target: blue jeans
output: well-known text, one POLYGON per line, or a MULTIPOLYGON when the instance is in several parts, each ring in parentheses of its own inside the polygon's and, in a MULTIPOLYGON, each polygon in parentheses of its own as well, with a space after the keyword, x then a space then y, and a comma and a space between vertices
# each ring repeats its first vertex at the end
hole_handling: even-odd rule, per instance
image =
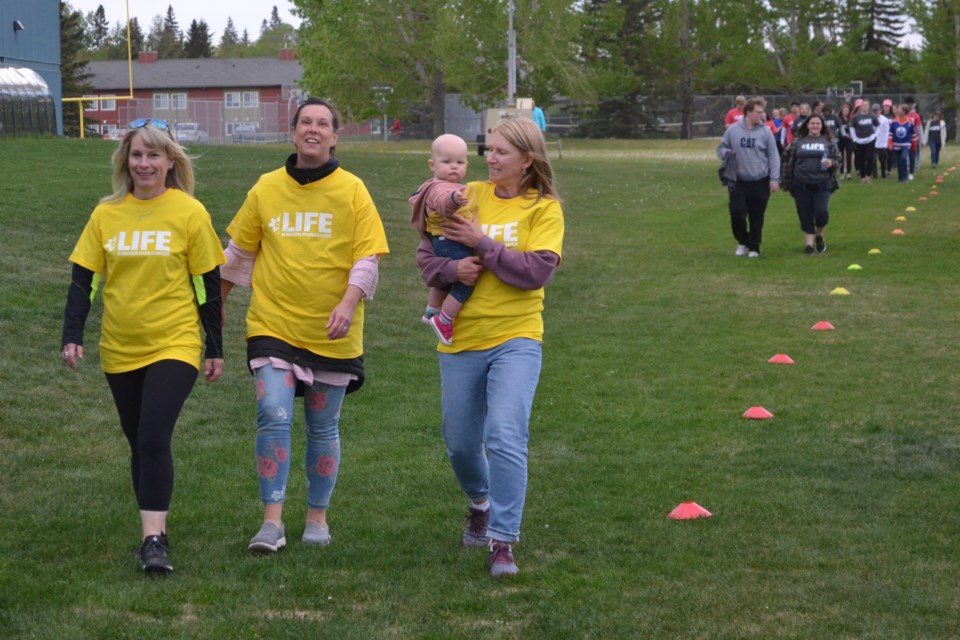
POLYGON ((442 431, 449 459, 456 477, 467 496, 475 502, 488 496, 490 503, 488 534, 494 541, 513 542, 519 539, 526 489, 530 413, 540 374, 542 358, 541 344, 536 340, 517 338, 487 350, 465 351, 453 354, 439 353, 442 394, 442 431))
MULTIPOLYGON (((257 423, 256 452, 261 502, 265 504, 276 504, 285 502, 290 463, 291 423, 294 411, 294 400, 297 382, 292 371, 276 369, 268 365, 254 371, 257 396, 257 423)), ((308 485, 307 503, 311 509, 328 509, 340 464, 340 444, 338 427, 340 410, 346 389, 315 382, 305 393, 304 398, 307 448, 305 462, 308 485)))
POLYGON ((931 156, 931 163, 932 167, 936 167, 939 163, 940 152, 941 148, 941 144, 940 139, 935 140, 931 139, 929 143, 929 147, 931 156))
POLYGON ((911 150, 908 146, 902 148, 893 150, 897 160, 898 176, 898 180, 901 182, 905 182, 909 180, 910 166, 911 150))
MULTIPOLYGON (((447 239, 443 236, 433 236, 433 246, 436 257, 448 258, 454 260, 460 260, 475 255, 474 249, 460 243, 447 239)), ((474 290, 473 286, 466 285, 460 282, 455 282, 449 290, 450 295, 462 304, 468 299, 474 290)))

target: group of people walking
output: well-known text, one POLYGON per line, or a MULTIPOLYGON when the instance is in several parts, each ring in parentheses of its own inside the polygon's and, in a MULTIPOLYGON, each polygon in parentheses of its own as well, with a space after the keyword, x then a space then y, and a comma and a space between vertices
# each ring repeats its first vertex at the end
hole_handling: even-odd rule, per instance
MULTIPOLYGON (((61 358, 73 370, 84 355, 84 326, 95 295, 102 285, 103 313, 100 357, 130 451, 130 471, 141 522, 139 568, 146 573, 171 573, 167 521, 175 479, 171 443, 176 421, 202 367, 207 381, 217 381, 224 369, 222 328, 229 294, 236 285, 252 289, 246 316, 246 366, 252 375, 256 401, 255 463, 263 520, 247 547, 255 553, 276 553, 288 543, 283 515, 291 457, 291 429, 295 398, 303 396, 306 439, 307 514, 300 541, 305 545, 328 546, 332 539, 327 516, 341 463, 340 410, 345 396, 364 384, 364 304, 375 297, 380 259, 390 252, 382 221, 363 180, 342 168, 335 154, 341 122, 333 105, 310 97, 299 106, 290 126, 294 150, 283 167, 260 176, 226 230, 230 238, 225 251, 205 207, 195 198, 192 162, 162 119, 133 121, 112 158, 114 191, 94 209, 70 258, 73 268, 64 317, 61 358)), ((553 278, 560 261, 564 225, 543 135, 532 120, 510 118, 496 126, 488 140, 488 181, 470 183, 462 205, 473 213, 469 217, 452 212, 440 227, 446 237, 472 250, 459 260, 437 253, 426 231, 416 257, 426 284, 446 292, 459 283, 473 288, 473 296, 459 316, 456 343, 438 345, 442 395, 442 432, 453 471, 470 503, 461 544, 489 547, 488 569, 494 577, 518 573, 511 546, 518 541, 526 491, 530 412, 540 373, 544 287, 553 278)))
POLYGON ((734 108, 724 117, 727 128, 717 149, 718 156, 722 162, 721 179, 729 189, 729 209, 733 234, 738 243, 735 255, 759 258, 766 207, 771 193, 782 189, 793 197, 805 242, 803 252, 808 255, 823 253, 826 249, 824 231, 829 221, 829 196, 839 188, 840 179, 850 180, 854 168, 862 184, 869 184, 878 175, 885 179, 896 169, 900 182, 912 181, 921 161, 921 148, 929 147, 931 167, 937 167, 941 150, 946 141, 946 128, 941 113, 933 113, 925 127, 911 97, 895 108, 890 98, 874 106, 864 99, 842 104, 837 111, 819 101, 809 104, 793 103, 789 112, 781 118, 778 109, 768 116, 763 98, 746 99, 738 95, 734 108))

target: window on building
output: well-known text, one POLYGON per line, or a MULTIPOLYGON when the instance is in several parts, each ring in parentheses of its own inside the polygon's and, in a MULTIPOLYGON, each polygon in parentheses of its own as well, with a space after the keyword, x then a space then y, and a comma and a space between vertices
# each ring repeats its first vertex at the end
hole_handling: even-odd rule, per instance
MULTIPOLYGON (((98 111, 98 100, 93 99, 88 101, 83 102, 84 108, 85 113, 94 112, 98 111)), ((96 98, 96 96, 89 95, 85 95, 84 98, 96 98)))
POLYGON ((100 111, 116 111, 116 100, 111 96, 103 96, 100 100, 100 111))
POLYGON ((241 105, 241 96, 240 92, 225 92, 224 96, 225 104, 225 108, 239 108, 241 105))
POLYGON ((243 92, 243 108, 258 108, 259 104, 259 97, 257 92, 243 92))
POLYGON ((170 107, 170 98, 169 94, 162 94, 158 93, 153 95, 153 106, 154 110, 168 110, 170 107))
POLYGON ((185 110, 187 107, 187 94, 183 93, 174 93, 170 95, 170 104, 172 109, 179 110, 185 110))

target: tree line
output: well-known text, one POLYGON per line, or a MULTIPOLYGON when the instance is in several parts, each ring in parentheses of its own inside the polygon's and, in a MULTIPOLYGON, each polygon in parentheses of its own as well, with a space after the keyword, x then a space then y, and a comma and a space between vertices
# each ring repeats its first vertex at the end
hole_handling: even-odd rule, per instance
MULTIPOLYGON (((270 16, 262 21, 259 35, 254 40, 246 29, 239 33, 232 18, 228 17, 225 28, 218 41, 205 20, 192 20, 185 32, 181 28, 172 5, 168 5, 165 15, 154 15, 146 33, 136 17, 130 18, 129 31, 130 48, 134 58, 142 51, 154 51, 162 59, 193 58, 208 58, 269 57, 276 56, 279 50, 296 45, 296 29, 280 19, 277 6, 273 6, 270 16)), ((86 60, 125 60, 128 52, 128 33, 125 18, 112 23, 101 4, 96 10, 80 15, 79 25, 83 31, 79 35, 86 60)))
MULTIPOLYGON (((545 107, 562 97, 571 104, 576 118, 617 124, 608 128, 611 135, 630 135, 649 117, 650 105, 676 104, 684 138, 692 132, 693 96, 700 94, 821 94, 829 87, 843 87, 860 80, 865 92, 937 93, 952 110, 960 100, 960 0, 472 0, 466 3, 443 0, 292 0, 303 21, 298 30, 279 21, 276 6, 256 42, 228 27, 215 47, 206 23, 193 21, 186 35, 180 32, 171 6, 136 43, 168 57, 275 55, 278 42, 294 46, 304 70, 304 85, 309 91, 330 98, 353 120, 423 109, 432 117, 434 133, 443 131, 445 94, 460 93, 465 104, 478 108, 501 103, 506 96, 509 18, 512 12, 516 47, 516 95, 529 96, 545 107)), ((115 54, 119 41, 118 27, 111 28, 99 10, 84 20, 84 41, 91 59, 115 54)))

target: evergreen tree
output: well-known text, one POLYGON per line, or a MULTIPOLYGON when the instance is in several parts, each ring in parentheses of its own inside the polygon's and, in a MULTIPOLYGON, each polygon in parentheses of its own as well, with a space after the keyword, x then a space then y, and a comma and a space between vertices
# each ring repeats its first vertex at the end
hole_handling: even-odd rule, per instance
MULTIPOLYGON (((90 81, 92 77, 87 68, 87 61, 81 57, 85 21, 81 12, 72 10, 68 3, 61 1, 59 6, 60 24, 61 87, 63 97, 79 97, 92 92, 93 87, 90 81)), ((78 137, 80 129, 80 102, 66 102, 62 103, 64 134, 78 137)))
POLYGON ((862 51, 874 51, 885 56, 892 54, 899 47, 899 43, 905 32, 905 19, 902 2, 898 0, 860 0, 858 8, 858 12, 866 23, 866 28, 862 38, 862 51))
POLYGON ((201 19, 200 21, 192 20, 184 48, 186 58, 208 58, 212 56, 212 38, 207 23, 201 19))
POLYGON ((163 23, 162 33, 157 51, 160 58, 167 59, 180 58, 184 56, 183 35, 179 27, 172 5, 168 5, 168 9, 165 17, 163 23))
POLYGON ((239 57, 241 45, 237 30, 231 17, 228 17, 226 26, 221 36, 216 53, 217 57, 224 58, 239 57))
POLYGON ((104 44, 109 34, 109 23, 106 18, 104 6, 100 4, 95 11, 90 13, 87 20, 89 37, 89 46, 93 49, 100 49, 104 44))
POLYGON ((267 28, 274 29, 282 25, 283 23, 279 16, 278 6, 274 5, 271 12, 269 26, 267 28))

